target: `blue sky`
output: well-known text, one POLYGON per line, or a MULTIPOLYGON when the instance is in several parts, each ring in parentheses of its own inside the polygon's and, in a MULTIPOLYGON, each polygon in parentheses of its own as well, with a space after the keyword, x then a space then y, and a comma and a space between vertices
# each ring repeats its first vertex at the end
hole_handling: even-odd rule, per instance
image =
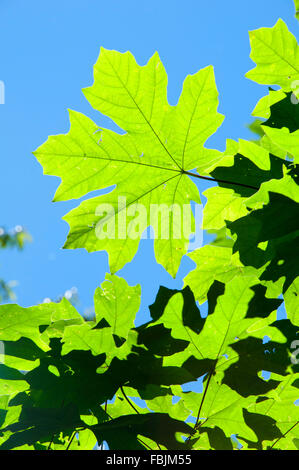
MULTIPOLYGON (((82 112, 94 120, 98 125, 115 129, 112 122, 91 108, 80 89, 92 84, 92 68, 98 56, 100 47, 122 51, 130 50, 140 64, 144 64, 155 51, 159 53, 169 75, 168 97, 171 104, 176 104, 185 77, 210 64, 214 66, 220 98, 219 111, 226 116, 222 128, 208 141, 208 146, 223 150, 226 138, 252 138, 245 125, 250 121, 250 114, 259 98, 267 93, 267 88, 249 81, 243 75, 254 66, 249 57, 250 52, 248 30, 274 25, 280 16, 296 36, 299 25, 294 17, 293 0, 256 0, 246 1, 234 0, 210 2, 195 0, 152 0, 148 2, 133 0, 53 0, 49 1, 31 0, 0 0, 0 78, 5 84, 5 104, 0 106, 0 154, 1 162, 0 185, 1 209, 0 225, 9 228, 21 223, 32 234, 33 240, 22 253, 4 250, 0 254, 0 275, 7 280, 19 280, 15 290, 20 305, 27 306, 42 302, 45 297, 55 298, 73 286, 78 287, 81 310, 92 305, 94 290, 103 280, 109 270, 106 253, 100 252, 89 254, 84 250, 62 250, 69 226, 60 218, 77 204, 77 200, 59 204, 51 202, 59 182, 58 178, 42 175, 42 169, 31 153, 52 134, 65 133, 69 128, 67 107, 82 112)), ((184 258, 176 280, 172 279, 154 260, 152 241, 144 240, 133 262, 119 272, 132 285, 141 282, 142 290, 141 316, 146 310, 146 306, 153 302, 159 285, 181 288, 183 278, 194 264, 184 258)), ((200 182, 199 187, 203 191, 208 185, 200 182)))

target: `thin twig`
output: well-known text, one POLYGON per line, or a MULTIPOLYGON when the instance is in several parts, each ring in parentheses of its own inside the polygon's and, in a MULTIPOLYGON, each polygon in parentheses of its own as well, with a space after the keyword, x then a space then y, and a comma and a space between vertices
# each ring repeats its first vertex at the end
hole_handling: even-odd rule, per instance
MULTIPOLYGON (((137 436, 137 440, 146 447, 150 450, 153 450, 151 447, 139 438, 137 436)), ((161 451, 160 447, 159 448, 161 451)))
MULTIPOLYGON (((200 415, 205 398, 207 393, 211 378, 215 370, 216 364, 214 366, 209 373, 205 388, 201 401, 197 415, 196 421, 194 427, 194 431, 197 431, 202 424, 202 423, 199 424, 200 415)), ((187 439, 186 442, 190 442, 192 435, 193 434, 190 434, 187 439)), ((207 421, 207 417, 206 419, 202 422, 206 422, 207 421)))
MULTIPOLYGON (((122 386, 120 386, 120 388, 124 397, 129 404, 132 408, 137 414, 140 414, 138 410, 137 410, 133 404, 129 399, 126 394, 122 386)), ((156 443, 158 447, 160 451, 161 449, 160 444, 156 442, 156 443)), ((138 438, 137 438, 142 444, 146 444, 144 443, 138 438)))
POLYGON ((214 367, 210 372, 208 377, 205 389, 203 395, 198 412, 196 422, 194 428, 196 430, 200 427, 199 422, 201 410, 207 393, 211 378, 214 372, 214 367))
POLYGON ((138 414, 140 414, 138 410, 137 410, 133 404, 129 399, 126 394, 122 386, 120 386, 120 388, 124 397, 134 411, 138 414))
POLYGON ((256 190, 260 189, 259 188, 254 186, 243 183, 235 182, 227 180, 217 179, 211 177, 199 175, 188 171, 182 170, 182 173, 193 177, 202 179, 215 182, 218 183, 222 183, 239 186, 256 190))
POLYGON ((66 449, 66 451, 69 450, 69 449, 76 434, 76 432, 75 430, 72 434, 66 449))
POLYGON ((48 446, 47 450, 51 450, 51 446, 53 442, 55 435, 56 434, 53 434, 50 442, 48 446))
POLYGON ((283 438, 293 429, 298 425, 299 421, 297 421, 294 425, 275 441, 270 448, 271 449, 276 445, 279 440, 283 438))

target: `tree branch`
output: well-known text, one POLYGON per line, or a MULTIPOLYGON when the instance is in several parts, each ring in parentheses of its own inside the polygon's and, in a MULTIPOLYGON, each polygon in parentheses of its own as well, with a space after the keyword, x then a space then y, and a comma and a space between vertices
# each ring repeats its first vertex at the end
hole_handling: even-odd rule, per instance
POLYGON ((277 439, 276 440, 272 445, 270 448, 271 449, 276 445, 279 440, 283 438, 293 429, 298 425, 299 421, 298 421, 289 429, 281 436, 277 439))
POLYGON ((248 185, 244 183, 240 183, 227 180, 217 179, 211 177, 199 175, 188 171, 182 170, 182 173, 192 177, 199 178, 205 180, 212 181, 218 183, 223 183, 252 189, 257 190, 260 188, 251 185, 248 185))

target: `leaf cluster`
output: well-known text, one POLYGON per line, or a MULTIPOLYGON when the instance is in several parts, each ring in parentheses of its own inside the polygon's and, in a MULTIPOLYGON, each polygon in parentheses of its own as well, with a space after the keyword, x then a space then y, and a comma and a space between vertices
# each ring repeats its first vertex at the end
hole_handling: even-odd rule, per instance
MULTIPOLYGON (((91 449, 97 444, 107 442, 110 449, 270 449, 298 449, 299 437, 299 369, 296 351, 299 320, 299 289, 298 268, 299 206, 298 175, 299 153, 299 116, 293 84, 299 77, 299 47, 284 22, 280 19, 275 26, 250 32, 251 56, 256 65, 246 76, 262 85, 280 85, 279 91, 272 90, 257 104, 252 116, 260 118, 259 141, 228 140, 224 153, 203 146, 209 136, 216 131, 223 119, 217 112, 218 96, 212 66, 186 78, 177 106, 170 106, 167 101, 167 75, 157 53, 143 66, 138 65, 131 54, 102 50, 95 66, 94 84, 83 92, 93 107, 111 118, 123 130, 123 134, 100 128, 84 115, 70 111, 71 129, 67 135, 51 136, 35 153, 45 172, 62 178, 54 200, 75 199, 99 189, 107 190, 103 195, 88 198, 64 217, 71 228, 64 248, 85 248, 89 251, 107 250, 111 272, 94 294, 95 319, 85 321, 67 300, 27 308, 11 305, 0 306, 0 338, 5 348, 4 363, 0 365, 0 449, 91 449), (216 235, 211 243, 188 253, 196 266, 185 278, 182 291, 161 287, 150 310, 151 320, 137 327, 134 322, 140 304, 141 286, 130 286, 114 273, 134 258, 141 236, 110 239, 97 236, 113 213, 99 214, 96 209, 101 203, 120 211, 139 202, 148 207, 154 203, 179 204, 200 203, 200 179, 211 181, 211 187, 203 193, 206 199, 202 228, 216 235), (277 321, 277 309, 285 308, 286 317, 277 321), (119 197, 125 197, 126 207, 117 207, 119 197)), ((158 237, 158 226, 154 227, 156 260, 175 277, 183 255, 188 252, 188 239, 176 239, 170 217, 168 241, 158 237)), ((115 228, 129 232, 137 228, 127 220, 115 228)), ((143 220, 142 231, 150 225, 150 220, 143 220)))

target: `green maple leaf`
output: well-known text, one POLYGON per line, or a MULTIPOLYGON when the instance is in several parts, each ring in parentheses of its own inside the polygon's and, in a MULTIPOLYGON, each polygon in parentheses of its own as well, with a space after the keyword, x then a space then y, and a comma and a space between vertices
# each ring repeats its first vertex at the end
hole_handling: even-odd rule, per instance
POLYGON ((84 424, 80 419, 76 406, 70 404, 69 406, 56 409, 49 409, 24 408, 19 417, 19 421, 3 428, 1 432, 13 432, 4 443, 0 447, 1 450, 9 450, 15 448, 19 448, 25 444, 31 445, 39 441, 44 441, 49 442, 53 434, 72 429, 81 425, 84 424))
POLYGON ((295 325, 299 326, 299 277, 296 277, 296 278, 284 294, 284 299, 287 316, 292 322, 295 325))
MULTIPOLYGON (((292 132, 297 131, 299 124, 299 111, 298 106, 296 106, 297 101, 291 92, 285 94, 282 90, 272 91, 270 90, 268 97, 269 104, 268 111, 263 115, 268 118, 263 124, 264 126, 268 126, 272 128, 279 128, 286 127, 292 132)), ((265 132, 265 129, 262 130, 265 132)))
POLYGON ((269 94, 261 98, 258 102, 251 114, 255 117, 265 118, 266 119, 270 118, 271 112, 271 107, 282 100, 286 97, 286 94, 281 90, 274 90, 270 88, 269 89, 269 94))
POLYGON ((246 76, 257 83, 271 85, 280 85, 284 91, 291 91, 293 82, 299 79, 299 49, 296 39, 289 31, 285 23, 280 18, 273 28, 262 28, 250 32, 251 53, 249 57, 257 64, 255 68, 248 72, 246 76))
POLYGON ((42 333, 40 328, 43 327, 44 330, 49 325, 53 326, 62 323, 64 325, 69 322, 73 323, 83 323, 83 319, 74 307, 64 297, 60 303, 44 303, 33 307, 23 308, 17 305, 11 304, 0 306, 0 340, 4 341, 16 341, 23 337, 28 338, 35 342, 41 349, 45 351, 49 350, 49 337, 46 332, 42 333))
MULTIPOLYGON (((107 403, 107 411, 108 415, 114 419, 124 415, 130 414, 132 410, 132 406, 131 406, 129 401, 127 401, 123 393, 120 392, 116 394, 115 399, 112 403, 107 403)), ((148 408, 139 406, 135 403, 133 405, 139 414, 146 413, 148 412, 148 408)), ((131 394, 128 390, 127 391, 128 387, 123 387, 123 391, 128 395, 130 399, 132 398, 131 394)), ((138 395, 135 390, 133 396, 138 395)))
MULTIPOLYGON (((258 194, 257 199, 259 196, 259 187, 267 181, 273 181, 273 187, 280 188, 280 182, 276 184, 274 178, 282 178, 284 173, 287 168, 288 163, 272 155, 261 145, 243 140, 240 140, 238 145, 234 143, 233 150, 234 156, 232 160, 224 156, 220 164, 212 172, 212 176, 218 180, 218 186, 207 189, 203 194, 207 199, 203 213, 203 229, 218 230, 224 227, 228 222, 232 222, 248 214, 248 196, 255 197, 254 194, 258 194), (241 183, 240 185, 234 183, 234 181, 241 183)), ((290 188, 293 183, 292 194, 297 191, 295 182, 289 184, 290 188)))
POLYGON ((238 253, 233 254, 232 249, 229 247, 206 245, 194 251, 188 256, 196 263, 196 268, 189 273, 184 279, 184 283, 190 287, 194 294, 196 299, 201 303, 205 301, 210 288, 215 280, 225 283, 228 282, 236 276, 244 274, 255 274, 253 269, 247 266, 245 267, 240 261, 238 253))
POLYGON ((203 228, 218 230, 225 226, 227 221, 233 221, 247 214, 248 212, 245 202, 246 198, 243 198, 232 189, 217 187, 210 188, 203 192, 203 196, 207 197, 207 202, 204 208, 203 215, 203 228))
POLYGON ((292 362, 291 343, 298 333, 298 204, 297 167, 299 151, 298 110, 293 105, 296 81, 299 77, 299 50, 296 41, 281 19, 275 26, 251 32, 252 58, 258 66, 246 75, 259 83, 280 85, 282 90, 272 91, 260 101, 252 114, 267 119, 260 128, 262 138, 255 142, 228 140, 224 153, 204 148, 205 142, 219 127, 223 117, 217 113, 218 97, 212 66, 186 78, 178 104, 171 107, 167 100, 167 75, 157 53, 143 66, 139 66, 132 55, 102 49, 94 70, 94 84, 83 92, 93 107, 113 120, 122 129, 119 133, 100 128, 86 116, 70 110, 71 129, 68 134, 50 137, 35 153, 45 172, 62 178, 54 201, 78 199, 100 189, 100 195, 87 199, 64 217, 71 227, 65 248, 85 247, 88 251, 107 250, 112 273, 134 258, 143 231, 150 225, 154 228, 156 259, 174 276, 188 247, 190 233, 196 230, 190 202, 200 203, 199 191, 189 176, 213 178, 220 186, 206 190, 207 203, 204 210, 203 228, 210 229, 217 237, 213 243, 196 250, 189 256, 198 266, 186 276, 183 291, 160 288, 155 303, 149 307, 153 320, 135 329, 134 320, 140 304, 140 286, 130 287, 125 280, 109 274, 95 293, 95 319, 86 322, 65 299, 58 304, 45 304, 26 309, 13 305, 0 306, 0 340, 5 344, 5 364, 0 364, 0 446, 4 449, 65 449, 92 448, 96 441, 107 440, 111 449, 137 449, 154 448, 233 449, 231 435, 236 433, 246 448, 297 449, 299 440, 298 409, 294 403, 298 398, 298 365, 292 362), (182 216, 171 212, 166 219, 167 237, 162 236, 158 218, 151 220, 149 208, 162 203, 169 208, 187 206, 191 224, 182 238, 175 235, 182 216), (202 379, 202 393, 182 392, 182 385, 202 379), (282 289, 288 320, 275 321, 282 289), (195 301, 208 302, 208 316, 203 318, 195 301), (185 423, 188 417, 197 420, 194 429, 185 423), (178 440, 178 434, 188 435, 187 441, 178 440), (271 372, 271 378, 264 379, 262 371, 271 372))
POLYGON ((205 385, 209 387, 208 391, 203 400, 203 395, 197 394, 193 392, 182 393, 185 407, 193 411, 194 415, 199 409, 199 420, 200 426, 209 427, 219 426, 224 432, 228 438, 233 434, 237 434, 241 433, 249 438, 255 438, 254 432, 249 428, 244 419, 243 410, 249 406, 253 400, 252 398, 244 398, 232 390, 226 384, 220 384, 213 376, 205 385))
POLYGON ((281 186, 274 181, 268 183, 261 189, 258 199, 255 195, 249 203, 256 207, 260 207, 261 202, 269 201, 268 203, 237 220, 227 225, 236 238, 234 246, 234 251, 239 251, 241 261, 245 265, 250 265, 256 268, 262 268, 263 273, 261 279, 275 281, 284 276, 285 277, 284 292, 290 286, 298 274, 297 263, 299 219, 299 203, 289 197, 293 192, 296 200, 298 197, 298 190, 291 178, 287 177, 281 180, 281 186), (272 186, 275 191, 279 188, 277 193, 270 191, 272 186), (277 217, 278 213, 280 217, 278 221, 277 217), (288 193, 288 197, 283 194, 288 193))
POLYGON ((116 349, 112 334, 111 328, 93 329, 94 325, 92 322, 87 322, 83 325, 72 325, 65 329, 63 337, 63 343, 62 354, 65 355, 74 350, 80 350, 91 351, 94 356, 116 349))
POLYGON ((118 277, 118 276, 106 274, 106 277, 100 288, 96 289, 94 298, 96 318, 98 322, 105 319, 112 329, 113 334, 121 337, 127 339, 130 329, 134 327, 134 321, 140 305, 141 291, 140 285, 134 286, 129 286, 125 279, 118 277))
MULTIPOLYGON (((110 362, 115 355, 120 358, 129 353, 130 343, 124 341, 128 339, 130 330, 134 328, 134 320, 140 304, 140 299, 141 291, 139 285, 133 287, 129 286, 125 280, 114 275, 106 274, 106 280, 102 283, 101 288, 96 289, 94 298, 96 317, 95 321, 89 321, 84 324, 65 326, 62 339, 63 343, 62 354, 64 355, 73 350, 90 350, 95 356, 106 352, 106 366, 108 358, 110 362), (116 336, 121 337, 124 342, 121 347, 116 346, 114 338, 116 336)), ((131 332, 131 339, 134 340, 134 336, 131 332)))
POLYGON ((142 439, 138 439, 138 435, 144 436, 155 442, 162 444, 168 449, 183 449, 187 447, 182 441, 178 441, 177 437, 179 433, 184 434, 193 434, 193 430, 187 423, 171 418, 167 413, 145 413, 147 414, 124 415, 109 422, 89 427, 97 437, 99 442, 106 440, 111 450, 137 450, 141 449, 145 450, 142 439))
POLYGON ((289 130, 285 128, 281 129, 277 129, 269 127, 264 124, 263 129, 266 134, 275 145, 289 153, 294 157, 294 163, 297 164, 299 163, 299 131, 290 132, 289 130))
POLYGON ((269 193, 271 192, 280 194, 290 198, 299 204, 299 190, 298 186, 292 177, 286 174, 283 178, 279 179, 275 179, 262 183, 260 189, 252 196, 246 200, 246 206, 252 209, 262 208, 264 205, 269 203, 270 199, 269 193))
POLYGON ((256 403, 252 403, 248 408, 248 412, 253 412, 263 417, 265 419, 259 421, 259 428, 265 420, 268 417, 275 421, 276 426, 280 432, 277 437, 271 441, 267 440, 267 435, 264 435, 264 447, 266 448, 296 450, 297 448, 294 439, 299 439, 299 409, 294 403, 298 397, 298 374, 290 374, 280 383, 277 389, 268 393, 263 400, 256 401, 256 403))
POLYGON ((16 341, 4 341, 5 354, 3 358, 6 366, 19 370, 26 371, 31 370, 37 366, 39 360, 46 356, 46 352, 38 347, 35 342, 27 338, 23 337, 16 341))
POLYGON ((200 202, 198 189, 185 172, 198 168, 206 172, 222 158, 221 152, 205 149, 203 146, 208 137, 216 131, 224 118, 217 112, 218 95, 211 65, 186 78, 178 104, 174 107, 167 103, 167 75, 157 53, 149 61, 146 66, 139 66, 129 52, 123 54, 102 49, 94 70, 94 85, 84 90, 85 95, 94 108, 113 119, 126 133, 122 135, 99 127, 80 113, 70 111, 71 129, 67 135, 53 136, 33 153, 43 166, 45 173, 59 176, 62 181, 55 195, 55 201, 78 198, 92 191, 117 186, 111 193, 83 201, 79 206, 64 217, 71 227, 65 247, 70 248, 84 247, 89 251, 108 250, 111 272, 117 271, 134 258, 142 231, 151 224, 155 231, 155 252, 157 260, 174 276, 178 268, 181 258, 188 248, 189 236, 194 229, 194 220, 189 233, 179 238, 175 237, 174 226, 178 222, 172 215, 166 224, 169 229, 169 240, 158 236, 159 228, 157 222, 151 220, 148 214, 139 218, 138 231, 130 220, 119 222, 126 208, 131 210, 130 216, 136 216, 142 204, 147 210, 150 204, 187 205, 192 220, 190 201, 200 202), (114 218, 115 213, 119 216, 111 230, 116 231, 115 239, 101 237, 107 229, 107 220, 114 218), (99 207, 106 207, 104 220, 99 207), (127 199, 119 205, 119 196, 127 199))
POLYGON ((233 450, 235 444, 231 438, 226 438, 225 434, 221 428, 217 426, 213 427, 209 427, 201 426, 199 429, 199 433, 200 435, 198 439, 192 439, 192 450, 209 450, 213 449, 218 450, 233 450))
MULTIPOLYGON (((277 329, 276 325, 270 325, 276 318, 276 310, 280 303, 266 298, 256 292, 257 278, 242 276, 227 282, 224 294, 218 296, 217 303, 214 310, 204 321, 203 329, 199 332, 195 332, 183 322, 182 316, 183 304, 182 294, 178 293, 173 296, 167 305, 163 314, 155 323, 163 323, 164 327, 171 329, 171 336, 177 340, 183 340, 187 345, 183 350, 164 357, 163 364, 167 366, 179 365, 182 370, 187 370, 196 380, 205 374, 210 375, 218 386, 225 385, 225 390, 231 390, 233 399, 238 401, 251 395, 259 395, 277 387, 279 382, 275 380, 264 381, 259 375, 264 370, 275 372, 277 376, 285 375, 289 364, 289 357, 283 334, 277 329), (275 353, 267 355, 267 351, 270 347, 262 343, 265 336, 272 338, 271 347, 275 353)), ((198 396, 197 400, 206 400, 205 395, 198 396)), ((210 379, 205 386, 209 389, 210 379)), ((207 396, 210 396, 210 390, 207 390, 207 396)), ((243 405, 249 404, 250 400, 243 405)))
POLYGON ((19 371, 4 364, 0 364, 0 395, 9 396, 25 390, 29 388, 27 383, 25 382, 23 374, 19 371))

